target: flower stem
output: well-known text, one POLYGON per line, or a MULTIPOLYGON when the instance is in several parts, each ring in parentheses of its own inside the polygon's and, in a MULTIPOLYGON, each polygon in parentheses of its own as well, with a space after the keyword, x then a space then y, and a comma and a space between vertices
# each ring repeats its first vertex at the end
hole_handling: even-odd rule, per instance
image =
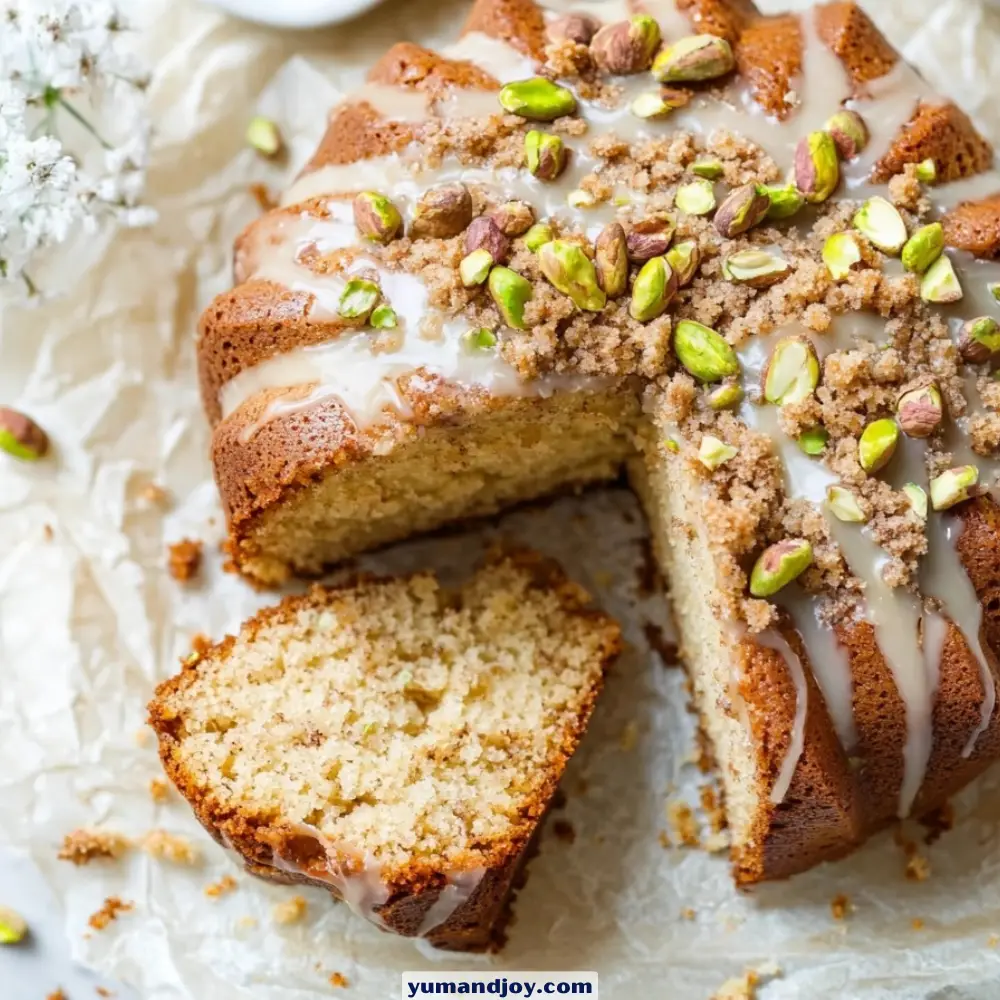
POLYGON ((82 115, 79 111, 68 102, 65 98, 60 95, 58 99, 61 106, 74 118, 106 149, 111 149, 111 146, 82 115))

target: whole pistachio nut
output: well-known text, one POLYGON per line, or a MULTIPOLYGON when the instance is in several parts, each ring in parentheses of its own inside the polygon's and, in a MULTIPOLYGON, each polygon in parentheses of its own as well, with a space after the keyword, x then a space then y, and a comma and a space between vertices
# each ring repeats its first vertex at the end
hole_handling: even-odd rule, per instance
POLYGON ((17 944, 24 940, 28 933, 28 926, 23 917, 17 911, 5 906, 0 906, 0 944, 4 945, 17 944))
POLYGON ((929 380, 902 392, 897 401, 897 418, 901 429, 908 436, 914 438, 928 438, 941 426, 944 415, 942 396, 936 384, 929 380))
POLYGON ((533 290, 531 282, 516 272, 506 267, 498 266, 491 269, 488 281, 488 289, 505 323, 514 329, 526 329, 524 318, 525 305, 532 298, 533 290))
POLYGON ((469 288, 483 284, 487 279, 490 271, 495 262, 489 251, 484 248, 480 248, 465 256, 460 263, 459 267, 460 277, 464 287, 469 288))
POLYGON ((750 592, 754 597, 765 598, 777 593, 803 573, 813 563, 813 553, 811 544, 805 539, 788 538, 765 549, 753 567, 750 580, 750 592))
POLYGON ((682 320, 675 325, 673 338, 674 350, 679 362, 691 375, 704 382, 716 382, 739 373, 739 362, 733 349, 718 332, 700 323, 689 320, 682 320))
POLYGON ((722 264, 722 273, 727 280, 755 288, 767 288, 785 279, 793 270, 791 263, 783 258, 763 250, 746 250, 724 257, 722 264))
POLYGON ((906 496, 913 511, 921 520, 926 520, 928 512, 928 497, 926 491, 921 487, 915 483, 909 482, 902 487, 902 491, 906 496))
POLYGON ((48 436, 37 423, 23 413, 10 408, 0 406, 0 450, 15 458, 25 461, 35 461, 45 456, 49 447, 48 436))
POLYGON ((934 222, 920 228, 908 239, 903 248, 901 256, 904 267, 907 271, 920 274, 924 273, 942 253, 944 248, 944 231, 940 222, 934 222))
POLYGON ((852 160, 862 152, 869 140, 869 133, 863 118, 856 112, 845 108, 835 113, 826 123, 825 129, 831 136, 835 144, 840 157, 845 160, 852 160))
POLYGON ((771 206, 770 198, 756 184, 747 184, 736 189, 729 194, 720 206, 714 218, 714 226, 723 238, 730 239, 747 232, 764 220, 771 206))
POLYGON ((676 294, 678 286, 677 279, 665 257, 659 256, 647 261, 639 271, 633 284, 629 310, 630 316, 638 322, 648 322, 660 316, 666 309, 676 294))
POLYGON ((438 185, 424 192, 416 204, 410 226, 410 234, 415 238, 447 239, 456 236, 468 227, 473 218, 473 204, 470 192, 464 184, 456 182, 438 185))
POLYGON ((595 261, 598 283, 609 298, 616 298, 624 294, 627 289, 629 263, 625 231, 619 223, 613 222, 604 227, 595 242, 595 261))
POLYGON ((794 164, 795 184, 807 202, 815 204, 826 201, 835 191, 840 179, 840 170, 837 146, 829 132, 815 131, 804 137, 796 148, 794 164))
POLYGON ((563 173, 567 162, 567 152, 562 139, 558 136, 536 130, 529 130, 525 137, 525 152, 528 169, 532 174, 542 180, 554 181, 563 173))
POLYGON ((937 304, 951 304, 961 300, 964 294, 963 290, 951 260, 947 255, 942 253, 927 270, 922 277, 920 287, 921 298, 927 302, 937 304))
POLYGON ((819 382, 820 370, 819 360, 813 344, 805 337, 791 336, 778 341, 771 354, 763 374, 763 393, 766 401, 780 406, 802 402, 813 394, 819 382))
POLYGON ((825 240, 822 252, 822 257, 832 278, 838 281, 845 279, 852 271, 864 265, 862 248, 856 234, 852 232, 840 232, 832 235, 825 240))
POLYGON ((829 440, 829 433, 824 427, 815 427, 809 429, 802 433, 798 439, 798 444, 801 450, 806 454, 812 456, 820 455, 825 450, 829 440))
POLYGON ((846 488, 838 486, 830 486, 827 491, 827 508, 841 521, 852 523, 866 523, 867 518, 855 494, 846 488))
POLYGON ((560 117, 573 114, 577 108, 577 101, 572 92, 544 77, 535 77, 509 83, 499 90, 498 99, 504 110, 529 120, 540 121, 552 121, 560 117))
POLYGON ((930 481, 930 498, 933 509, 938 511, 950 508, 970 498, 970 490, 977 485, 979 477, 979 469, 973 465, 967 465, 950 469, 930 481))
POLYGON ((708 396, 709 405, 714 410, 724 410, 738 406, 743 400, 745 395, 744 391, 738 383, 729 383, 714 389, 708 396))
POLYGON ((399 236, 402 228, 402 219, 400 213, 391 200, 377 192, 367 191, 359 194, 354 198, 352 206, 355 225, 359 233, 365 238, 378 243, 387 244, 399 236))
POLYGON ((920 162, 916 167, 916 173, 917 179, 926 184, 932 184, 936 182, 937 178, 937 168, 935 160, 931 157, 920 162))
POLYGON ((588 45, 601 26, 601 22, 598 18, 582 12, 572 12, 549 22, 546 30, 549 40, 553 42, 570 41, 580 45, 588 45))
POLYGON ((383 303, 376 306, 370 315, 369 322, 372 327, 376 329, 393 329, 397 327, 398 323, 398 318, 394 309, 387 304, 383 303))
POLYGON ((866 473, 872 474, 881 470, 889 463, 895 453, 899 439, 899 427, 893 419, 883 418, 874 421, 866 426, 859 440, 858 451, 859 463, 866 473))
POLYGON ((698 244, 693 241, 684 241, 672 247, 665 255, 668 262, 676 275, 679 287, 683 288, 690 284, 696 275, 701 262, 701 253, 698 244))
POLYGON ((525 234, 535 222, 535 216, 533 208, 526 202, 518 200, 512 200, 502 204, 489 215, 500 229, 503 234, 508 237, 517 237, 525 234))
POLYGON ((375 282, 361 278, 353 278, 347 281, 338 303, 338 314, 345 319, 367 319, 380 298, 381 290, 375 282))
POLYGON ((855 228, 865 236, 880 250, 889 255, 895 255, 899 253, 907 241, 907 232, 905 223, 899 212, 891 202, 879 196, 875 196, 865 201, 852 220, 855 228))
POLYGON ((595 265, 579 245, 563 240, 554 240, 542 246, 538 253, 539 267, 544 275, 554 287, 571 299, 578 308, 586 311, 599 312, 606 306, 607 296, 598 283, 595 265))
POLYGON ((634 98, 629 107, 632 114, 642 119, 656 119, 665 117, 689 103, 690 95, 686 92, 667 87, 663 87, 658 90, 651 90, 640 94, 634 98))
POLYGON ((970 364, 985 364, 1000 354, 1000 323, 988 315, 966 321, 961 328, 958 340, 958 349, 963 360, 970 364))
POLYGON ((738 449, 711 435, 704 435, 701 441, 698 452, 698 459, 709 471, 714 471, 723 464, 729 461, 738 454, 738 449))
POLYGON ((246 132, 247 143, 260 154, 268 158, 276 158, 284 151, 284 142, 278 126, 273 120, 263 116, 255 116, 248 124, 246 132))
POLYGON ((489 216, 480 216, 471 221, 465 232, 465 247, 466 255, 472 254, 475 250, 483 249, 487 250, 495 263, 504 263, 508 260, 511 250, 511 240, 505 236, 493 218, 489 216))
POLYGON ((555 238, 552 228, 548 224, 542 223, 537 223, 529 229, 525 235, 525 244, 530 251, 537 252, 545 243, 550 242, 555 238))
POLYGON ((639 14, 624 21, 606 25, 599 30, 591 41, 590 49, 593 60, 599 68, 608 73, 617 75, 634 74, 649 69, 661 39, 659 25, 651 16, 639 14))
POLYGON ((794 184, 784 185, 760 185, 758 190, 769 198, 769 206, 766 217, 773 220, 780 220, 789 218, 801 210, 805 203, 805 198, 794 184))
POLYGON ((700 159, 691 164, 690 170, 697 176, 712 181, 721 179, 724 174, 724 169, 722 164, 719 160, 713 159, 700 159))
POLYGON ((696 216, 707 215, 715 209, 716 203, 713 183, 703 178, 699 178, 691 182, 678 187, 675 198, 676 207, 687 214, 696 216))
POLYGON ((497 346, 497 338, 494 332, 485 327, 468 330, 463 336, 463 341, 468 349, 475 351, 486 351, 491 350, 497 346))
POLYGON ((652 74, 658 81, 668 83, 690 83, 716 79, 730 73, 735 67, 735 58, 729 42, 723 38, 708 33, 686 37, 662 48, 652 64, 652 74))
POLYGON ((593 193, 583 188, 578 188, 569 192, 567 196, 567 202, 570 207, 587 209, 594 207, 597 203, 597 199, 593 193))

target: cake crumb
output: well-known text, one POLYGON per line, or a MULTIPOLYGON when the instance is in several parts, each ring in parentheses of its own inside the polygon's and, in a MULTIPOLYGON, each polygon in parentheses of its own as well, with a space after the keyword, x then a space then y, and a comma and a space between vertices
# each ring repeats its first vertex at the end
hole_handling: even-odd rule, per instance
POLYGON ((271 191, 265 184, 259 183, 253 183, 249 185, 249 191, 255 200, 261 211, 266 213, 278 207, 279 202, 271 191))
POLYGON ((282 925, 291 925, 301 922, 306 915, 308 904, 304 897, 296 895, 275 905, 272 911, 272 917, 275 923, 282 925))
POLYGON ((337 988, 346 988, 350 985, 348 980, 341 972, 333 972, 329 978, 330 985, 337 988))
POLYGON ((102 997, 111 997, 115 995, 109 990, 100 986, 96 986, 95 990, 98 995, 102 997))
POLYGON ((197 847, 184 837, 172 834, 162 829, 155 829, 146 834, 141 843, 142 849, 152 857, 175 864, 190 866, 197 864, 200 859, 200 853, 197 847))
POLYGON ((166 780, 159 778, 154 778, 150 780, 148 788, 150 796, 155 803, 161 803, 167 800, 169 796, 169 784, 166 780))
POLYGON ((78 828, 65 836, 62 846, 58 854, 58 859, 69 861, 78 866, 89 864, 93 859, 117 859, 131 847, 131 842, 123 835, 115 831, 98 828, 78 828))
POLYGON ((171 577, 180 582, 190 582, 197 574, 200 568, 202 559, 203 544, 200 540, 184 539, 168 546, 168 567, 171 577))
POLYGON ((54 538, 54 530, 51 524, 45 523, 43 526, 43 537, 46 542, 51 542, 54 538))
POLYGON ((686 921, 693 921, 696 917, 696 911, 692 908, 686 907, 681 910, 681 918, 686 921))
POLYGON ((764 980, 773 978, 780 975, 780 969, 775 963, 766 963, 758 968, 745 970, 744 975, 728 979, 709 1000, 756 1000, 758 995, 757 990, 764 980))
POLYGON ((906 877, 908 880, 921 882, 926 880, 930 877, 931 867, 928 859, 919 854, 915 853, 908 858, 905 870, 906 877))
POLYGON ((61 988, 59 988, 47 995, 46 1000, 67 1000, 65 993, 63 992, 61 988))
POLYGON ((213 646, 212 639, 204 633, 197 633, 192 637, 191 644, 191 648, 192 652, 200 657, 204 656, 213 646))
POLYGON ((853 908, 850 902, 849 897, 844 894, 839 894, 831 900, 831 908, 832 914, 835 920, 844 920, 851 913, 853 908))
POLYGON ((563 820, 557 820, 553 825, 553 831, 557 839, 565 843, 570 844, 574 843, 576 836, 576 831, 570 822, 563 820))
POLYGON ((238 884, 233 876, 226 874, 217 881, 208 885, 204 890, 204 894, 210 898, 216 898, 235 890, 238 884))
POLYGON ((680 845, 694 847, 700 846, 700 840, 697 821, 691 807, 684 801, 675 799, 668 801, 666 808, 666 815, 674 843, 680 845))
POLYGON ((911 925, 912 929, 920 931, 924 928, 925 924, 924 920, 921 918, 912 918, 911 925))
POLYGON ((702 849, 709 853, 721 853, 727 851, 730 846, 730 839, 728 833, 724 831, 710 833, 701 843, 702 849))
POLYGON ((168 498, 168 493, 164 488, 154 481, 151 481, 142 488, 140 495, 141 499, 151 506, 164 506, 168 498))
POLYGON ((134 909, 134 903, 122 901, 117 895, 106 898, 101 908, 91 915, 88 921, 89 926, 98 931, 103 930, 122 913, 128 912, 134 909))

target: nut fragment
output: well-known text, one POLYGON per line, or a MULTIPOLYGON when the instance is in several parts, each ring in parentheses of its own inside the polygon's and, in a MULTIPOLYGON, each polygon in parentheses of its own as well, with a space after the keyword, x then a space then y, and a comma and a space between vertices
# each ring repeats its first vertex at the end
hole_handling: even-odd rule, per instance
POLYGON ((761 250, 747 250, 730 255, 723 260, 722 271, 725 278, 735 283, 747 285, 754 288, 767 288, 785 279, 793 270, 790 262, 774 254, 761 250))
POLYGON ((393 329, 397 327, 398 323, 398 318, 394 309, 387 304, 383 303, 374 308, 370 317, 369 322, 372 327, 376 329, 393 329))
POLYGON ((718 332, 700 323, 689 320, 682 320, 676 324, 673 338, 674 350, 679 362, 691 374, 703 382, 715 382, 739 373, 739 362, 733 349, 718 332))
POLYGON ((844 109, 834 114, 826 123, 825 129, 831 136, 836 146, 838 154, 845 160, 852 160, 862 152, 869 140, 869 133, 863 118, 855 111, 844 109))
POLYGON ((708 397, 709 406, 714 410, 724 410, 737 406, 743 401, 745 394, 741 386, 737 383, 729 383, 713 390, 708 397))
POLYGON ((967 465, 950 469, 930 481, 930 498, 933 509, 938 511, 947 509, 970 498, 970 490, 978 484, 979 472, 977 466, 967 465))
POLYGON ((552 228, 548 224, 542 223, 537 223, 530 228, 525 235, 525 244, 530 251, 535 252, 539 250, 544 244, 554 239, 554 234, 552 228))
POLYGON ((464 287, 469 288, 484 284, 495 262, 489 251, 484 248, 480 248, 465 256, 460 263, 459 267, 460 277, 464 287))
POLYGON ((263 116, 255 116, 248 124, 245 136, 248 144, 255 150, 267 158, 276 158, 284 151, 284 142, 278 126, 273 120, 263 116))
POLYGON ((23 413, 6 407, 0 407, 0 450, 20 460, 33 461, 40 459, 47 453, 49 446, 48 437, 39 425, 23 413))
POLYGON ((827 491, 827 505, 831 512, 841 521, 853 523, 864 523, 867 518, 854 493, 848 489, 838 486, 830 486, 827 491))
POLYGON ((644 119, 656 119, 666 117, 674 111, 687 105, 690 101, 690 95, 686 92, 667 87, 663 87, 658 90, 641 93, 630 103, 630 111, 637 117, 644 119))
POLYGON ((898 254, 907 240, 907 232, 904 220, 893 204, 878 195, 865 201, 852 220, 854 227, 870 240, 877 248, 890 255, 898 254))
POLYGON ((423 194, 416 204, 410 227, 411 237, 418 238, 446 239, 456 236, 469 226, 473 215, 473 204, 470 192, 463 183, 448 183, 431 188, 423 194))
POLYGON ((478 328, 467 331, 463 336, 463 341, 470 350, 477 351, 482 351, 491 350, 497 346, 497 338, 493 331, 486 328, 478 328))
POLYGON ((860 438, 858 448, 858 456, 861 467, 869 474, 880 471, 889 463, 895 453, 899 439, 899 427, 893 419, 883 418, 870 423, 864 430, 860 438))
POLYGON ((916 173, 917 179, 926 184, 933 184, 937 179, 937 166, 934 158, 929 158, 920 162, 916 167, 916 173))
POLYGON ((488 280, 488 289, 504 321, 508 326, 518 329, 525 329, 524 310, 526 303, 531 299, 533 292, 532 283, 516 272, 506 267, 498 266, 491 270, 488 280))
POLYGON ((342 317, 348 319, 367 319, 378 301, 381 293, 379 286, 375 283, 369 280, 361 278, 353 278, 348 280, 342 293, 338 305, 338 314, 342 317))
POLYGON ((628 257, 625 231, 619 223, 613 222, 604 227, 595 242, 595 261, 598 281, 601 287, 609 298, 615 298, 624 294, 627 288, 628 274, 628 257))
POLYGON ((5 906, 0 906, 0 945, 19 944, 27 936, 28 930, 27 924, 23 917, 14 910, 5 906))
POLYGON ((643 231, 635 228, 627 235, 627 247, 629 259, 634 262, 639 263, 644 262, 654 257, 664 255, 667 251, 673 238, 674 228, 672 222, 667 224, 667 228, 657 231, 643 231))
POLYGON ((543 77, 534 77, 524 80, 508 83, 499 91, 498 99, 502 107, 509 112, 530 120, 543 121, 552 121, 560 117, 573 114, 577 108, 577 101, 571 91, 543 77))
POLYGON ((920 287, 920 295, 924 301, 937 304, 950 304, 963 299, 963 290, 950 258, 946 254, 942 254, 928 269, 922 277, 920 287))
POLYGON ((564 171, 567 161, 567 152, 561 137, 537 130, 529 130, 525 137, 525 152, 527 167, 532 174, 542 180, 556 180, 564 171))
POLYGON ((963 360, 970 364, 985 364, 1000 353, 1000 323, 991 317, 985 316, 966 321, 961 328, 958 340, 958 348, 963 360))
POLYGON ((715 79, 725 75, 735 69, 735 58, 729 42, 722 38, 709 34, 701 34, 683 38, 662 48, 652 64, 652 74, 657 81, 670 83, 683 82, 696 82, 715 79))
POLYGON ((912 509, 917 516, 922 520, 926 520, 928 512, 928 497, 926 491, 921 487, 915 483, 909 482, 902 487, 902 491, 906 495, 912 509))
POLYGON ((704 435, 701 441, 698 452, 698 459, 708 470, 713 471, 730 460, 738 454, 738 449, 711 435, 704 435))
POLYGON ((770 203, 766 217, 773 220, 779 220, 788 218, 796 214, 805 205, 805 198, 794 184, 785 185, 761 185, 758 190, 768 197, 770 203))
POLYGON ((944 415, 942 397, 937 385, 931 381, 902 392, 897 401, 897 416, 900 427, 907 436, 914 438, 928 438, 940 427, 944 415))
POLYGON ((675 245, 665 255, 667 260, 677 277, 678 287, 686 287, 694 279, 701 262, 701 253, 698 244, 693 241, 685 241, 675 245))
POLYGON ((628 20, 606 25, 600 29, 592 39, 590 47, 591 54, 598 67, 610 74, 631 74, 648 70, 661 39, 659 25, 651 16, 639 14, 628 20))
POLYGON ((516 237, 525 234, 535 222, 534 210, 527 202, 514 200, 502 204, 489 215, 505 236, 516 237))
POLYGON ((826 201, 835 191, 840 179, 840 171, 837 147, 829 132, 815 131, 801 139, 795 151, 794 169, 795 183, 807 202, 815 204, 826 201))
POLYGON ((716 206, 714 187, 710 180, 699 178, 689 183, 681 185, 677 190, 675 200, 677 208, 689 215, 699 216, 708 214, 714 210, 716 206))
POLYGON ((479 216, 471 222, 465 233, 465 249, 467 256, 480 249, 487 250, 495 263, 505 263, 509 257, 511 250, 511 242, 503 233, 493 218, 486 216, 479 216))
POLYGON ((825 241, 822 252, 822 257, 832 278, 838 281, 845 279, 853 270, 864 264, 862 249, 857 236, 851 232, 840 232, 832 235, 825 241))
POLYGON ((538 253, 539 267, 544 275, 557 290, 569 296, 576 306, 585 311, 599 312, 606 306, 607 296, 598 283, 595 265, 579 245, 563 240, 554 240, 542 246, 538 253))
POLYGON ((691 164, 690 170, 697 176, 709 180, 717 180, 723 177, 724 173, 724 169, 722 163, 715 159, 700 159, 691 164))
POLYGON ((594 194, 585 189, 579 188, 570 192, 567 196, 567 203, 574 208, 592 208, 597 204, 597 200, 594 194))
POLYGON ((825 449, 829 440, 829 433, 824 427, 815 427, 807 430, 800 435, 798 439, 798 444, 801 450, 806 454, 812 456, 820 455, 825 449))
POLYGON ((813 553, 810 541, 803 539, 789 538, 768 547, 757 560, 751 572, 750 591, 754 597, 765 598, 777 593, 803 573, 813 563, 813 553))
POLYGON ((662 314, 666 309, 676 294, 678 286, 677 279, 664 256, 657 256, 647 261, 639 271, 633 284, 629 310, 630 316, 638 322, 648 322, 662 314))
POLYGON ((719 207, 714 220, 715 227, 721 236, 731 239, 746 232, 764 220, 771 206, 770 197, 754 184, 747 184, 732 191, 719 207))
POLYGON ((902 250, 901 258, 905 269, 911 272, 920 274, 924 273, 943 252, 945 240, 943 227, 938 221, 919 228, 908 240, 902 250))
POLYGON ((383 244, 389 243, 399 235, 402 227, 402 219, 400 213, 390 199, 376 192, 368 191, 359 194, 354 198, 352 206, 355 225, 359 232, 364 238, 383 244))
POLYGON ((580 45, 588 45, 601 26, 600 20, 588 14, 579 12, 572 12, 564 16, 556 19, 549 23, 546 30, 549 40, 553 42, 570 41, 580 45))
POLYGON ((779 340, 771 354, 763 376, 764 397, 767 402, 779 405, 799 403, 811 396, 819 382, 820 368, 818 356, 812 343, 804 337, 793 336, 779 340))

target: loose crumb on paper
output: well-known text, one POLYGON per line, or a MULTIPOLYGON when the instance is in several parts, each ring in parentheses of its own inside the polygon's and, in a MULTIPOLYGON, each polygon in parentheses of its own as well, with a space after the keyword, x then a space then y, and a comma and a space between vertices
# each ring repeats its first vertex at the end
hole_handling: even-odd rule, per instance
POLYGON ((161 803, 167 800, 169 796, 169 784, 166 780, 158 778, 154 778, 150 780, 148 788, 150 796, 155 803, 161 803))
POLYGON ((754 969, 749 969, 741 976, 728 979, 711 998, 711 1000, 756 1000, 758 995, 757 988, 765 981, 779 976, 781 972, 780 967, 772 962, 760 966, 754 969))
POLYGON ((844 894, 839 894, 831 900, 831 908, 832 914, 835 920, 843 920, 852 913, 853 908, 848 896, 844 894))
POLYGON ((931 868, 929 860, 925 857, 915 853, 908 858, 905 870, 907 880, 922 882, 927 880, 930 876, 931 872, 931 868))
POLYGON ((681 918, 686 921, 694 921, 696 918, 696 911, 692 908, 686 907, 681 910, 681 918))
POLYGON ((141 843, 142 849, 152 857, 178 865, 192 866, 198 863, 200 859, 200 850, 185 837, 175 835, 161 829, 154 829, 145 835, 141 843))
POLYGON ((911 925, 912 929, 917 931, 922 930, 925 926, 925 921, 921 918, 912 918, 911 925))
POLYGON ((115 995, 111 991, 101 986, 97 986, 95 990, 98 995, 105 998, 109 997, 113 997, 115 995))
POLYGON ((574 843, 576 837, 576 833, 575 829, 571 823, 565 820, 556 820, 553 825, 553 832, 557 839, 565 843, 570 844, 574 843))
POLYGON ((208 885, 204 890, 204 894, 210 898, 218 898, 235 890, 238 884, 236 880, 232 875, 226 874, 217 881, 208 885))
POLYGON ((45 1000, 67 1000, 65 993, 64 993, 61 988, 49 993, 45 1000))
POLYGON ((78 866, 85 865, 96 859, 116 859, 123 855, 131 846, 129 839, 116 831, 100 828, 78 828, 65 836, 62 846, 58 854, 60 860, 69 861, 78 866))
POLYGON ((98 931, 103 930, 122 913, 128 912, 134 909, 134 902, 125 902, 115 895, 106 898, 101 908, 91 915, 88 921, 90 927, 98 931))
POLYGON ((347 988, 349 985, 349 981, 344 975, 339 972, 333 972, 329 978, 330 985, 339 988, 347 988))
POLYGON ((169 498, 168 492, 156 482, 151 481, 144 486, 140 492, 141 498, 147 505, 161 507, 165 506, 169 498))
POLYGON ((210 637, 204 633, 197 633, 192 637, 191 644, 191 648, 192 652, 200 657, 204 656, 212 647, 213 643, 210 637))
POLYGON ((309 907, 305 898, 300 895, 296 895, 275 905, 272 912, 272 917, 275 923, 285 926, 300 923, 304 918, 309 907))
POLYGON ((697 820, 691 807, 684 800, 674 799, 669 801, 666 806, 666 816, 674 844, 693 847, 701 846, 697 820))
POLYGON ((198 573, 202 562, 203 542, 186 538, 168 546, 168 568, 171 576, 176 580, 183 583, 190 582, 198 573))

